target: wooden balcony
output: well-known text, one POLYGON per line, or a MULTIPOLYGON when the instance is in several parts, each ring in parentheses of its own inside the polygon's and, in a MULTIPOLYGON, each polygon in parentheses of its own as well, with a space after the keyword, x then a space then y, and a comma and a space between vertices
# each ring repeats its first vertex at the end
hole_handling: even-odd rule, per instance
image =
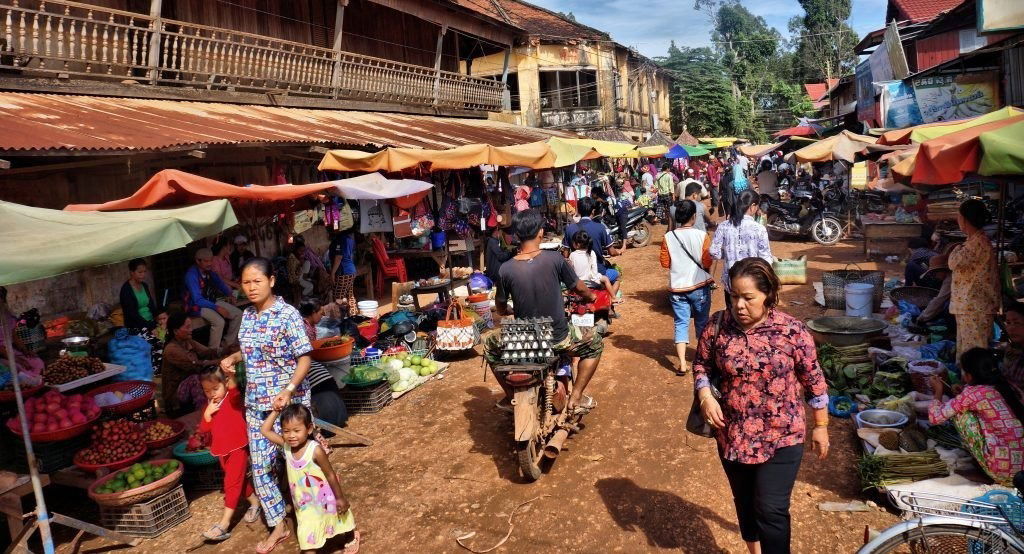
POLYGON ((455 110, 500 111, 504 85, 498 81, 246 33, 61 0, 0 0, 0 70, 15 70, 24 76, 140 81, 151 85, 292 95, 321 98, 442 107, 455 110))

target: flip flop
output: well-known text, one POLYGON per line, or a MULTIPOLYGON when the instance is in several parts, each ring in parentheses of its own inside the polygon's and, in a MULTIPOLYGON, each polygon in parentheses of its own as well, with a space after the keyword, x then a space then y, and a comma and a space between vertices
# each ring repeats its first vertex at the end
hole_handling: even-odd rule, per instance
POLYGON ((357 554, 359 550, 361 537, 360 533, 357 529, 354 533, 354 537, 353 540, 343 546, 342 554, 357 554))
POLYGON ((206 532, 205 531, 202 535, 206 540, 216 542, 220 542, 228 539, 231 535, 231 533, 222 528, 219 524, 212 525, 206 532), (216 530, 220 534, 211 536, 210 532, 216 530))
POLYGON ((245 513, 243 519, 246 523, 254 523, 258 521, 261 508, 258 503, 249 506, 249 507, 245 513))
MULTIPOLYGON (((258 554, 268 554, 274 550, 277 546, 289 538, 290 538, 291 532, 290 530, 285 530, 287 531, 283 534, 267 548, 261 549, 258 544, 255 550, 258 554)), ((261 544, 266 543, 266 539, 260 543, 261 544)))

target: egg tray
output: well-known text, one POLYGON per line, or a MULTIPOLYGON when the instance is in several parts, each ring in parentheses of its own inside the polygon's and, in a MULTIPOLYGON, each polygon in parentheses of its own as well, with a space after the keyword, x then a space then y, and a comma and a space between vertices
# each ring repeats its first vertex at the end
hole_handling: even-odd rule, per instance
POLYGON ((529 319, 517 319, 502 322, 500 333, 500 341, 502 349, 502 364, 528 365, 533 364, 545 365, 555 359, 552 318, 531 318, 529 319))

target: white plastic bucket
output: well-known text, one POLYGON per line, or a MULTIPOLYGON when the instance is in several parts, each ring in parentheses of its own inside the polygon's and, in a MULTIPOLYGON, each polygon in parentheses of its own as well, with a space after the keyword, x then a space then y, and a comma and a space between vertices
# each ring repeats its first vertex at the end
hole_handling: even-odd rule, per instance
POLYGON ((874 296, 874 285, 867 283, 850 283, 845 286, 846 316, 853 317, 870 317, 872 312, 874 296))
POLYGON ((357 302, 357 308, 361 316, 371 318, 376 318, 378 313, 379 303, 374 300, 366 300, 357 302))

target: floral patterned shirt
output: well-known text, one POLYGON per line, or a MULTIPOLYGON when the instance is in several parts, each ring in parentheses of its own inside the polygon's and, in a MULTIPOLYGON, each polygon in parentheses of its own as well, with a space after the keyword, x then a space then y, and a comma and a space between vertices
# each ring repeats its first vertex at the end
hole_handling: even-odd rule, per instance
POLYGON ((966 242, 950 251, 947 264, 952 271, 951 297, 949 310, 950 314, 996 314, 999 310, 1001 288, 998 279, 998 272, 995 253, 989 238, 982 232, 976 232, 968 237, 966 242))
MULTIPOLYGON (((273 305, 259 314, 254 307, 247 308, 243 314, 239 332, 239 342, 246 370, 246 387, 245 402, 246 408, 264 411, 271 409, 272 400, 289 384, 295 372, 298 358, 313 350, 304 328, 304 323, 298 311, 278 296, 273 305)), ((308 386, 305 379, 293 394, 293 401, 301 401, 307 393, 308 386)))
POLYGON ((970 412, 976 416, 984 442, 983 460, 987 468, 992 472, 1011 481, 1014 473, 1024 467, 1024 428, 995 387, 987 385, 966 386, 960 394, 945 403, 934 399, 929 406, 929 422, 934 425, 940 424, 958 415, 970 412))
POLYGON ((801 322, 789 314, 773 309, 759 326, 743 331, 726 311, 714 315, 700 338, 693 367, 696 390, 710 386, 709 372, 716 371, 721 376, 721 406, 726 425, 716 433, 722 455, 725 459, 746 464, 763 463, 770 459, 777 449, 803 443, 805 432, 804 396, 808 395, 811 408, 825 408, 828 402, 827 385, 818 361, 813 338, 801 322))
POLYGON ((727 219, 721 222, 715 231, 710 248, 711 255, 716 259, 724 260, 722 271, 722 281, 726 290, 731 290, 728 272, 732 265, 741 260, 748 257, 759 257, 765 260, 770 264, 774 261, 770 246, 767 230, 764 226, 758 223, 749 215, 745 215, 739 227, 734 226, 732 222, 727 219))

